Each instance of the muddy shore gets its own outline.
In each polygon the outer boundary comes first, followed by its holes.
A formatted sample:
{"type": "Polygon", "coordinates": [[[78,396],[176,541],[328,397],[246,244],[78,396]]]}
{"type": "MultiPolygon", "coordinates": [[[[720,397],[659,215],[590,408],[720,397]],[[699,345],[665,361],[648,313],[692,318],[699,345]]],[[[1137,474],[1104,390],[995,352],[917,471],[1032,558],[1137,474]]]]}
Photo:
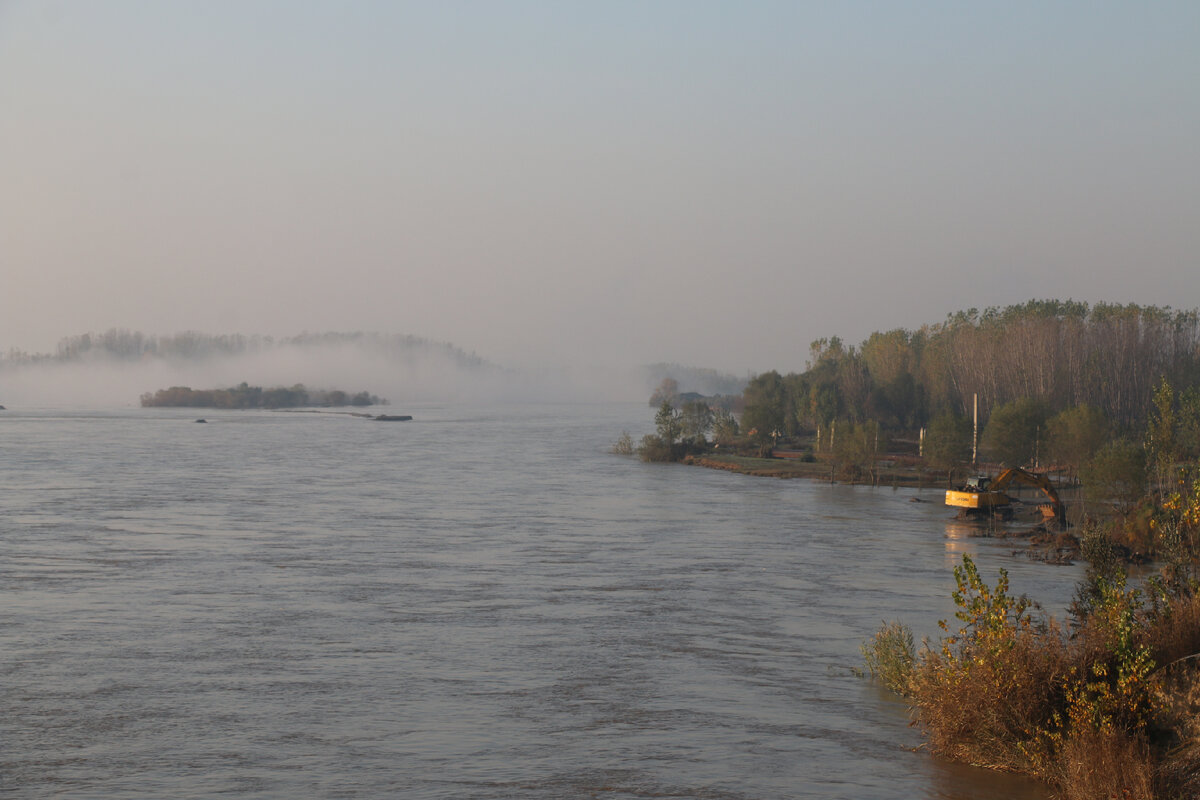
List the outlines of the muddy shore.
{"type": "Polygon", "coordinates": [[[722,454],[688,455],[681,463],[715,469],[720,469],[754,476],[786,479],[801,478],[851,484],[889,486],[924,489],[943,489],[947,487],[945,476],[896,462],[881,461],[873,474],[867,473],[857,478],[838,473],[835,465],[822,461],[802,461],[795,459],[761,458],[722,454]]]}

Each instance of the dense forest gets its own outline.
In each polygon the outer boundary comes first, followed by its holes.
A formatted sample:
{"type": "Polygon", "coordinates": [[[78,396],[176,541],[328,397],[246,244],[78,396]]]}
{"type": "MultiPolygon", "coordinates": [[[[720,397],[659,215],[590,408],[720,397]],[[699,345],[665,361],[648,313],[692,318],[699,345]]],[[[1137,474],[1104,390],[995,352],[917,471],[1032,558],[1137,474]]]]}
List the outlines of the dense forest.
{"type": "Polygon", "coordinates": [[[242,382],[239,386],[222,389],[194,390],[188,387],[176,386],[141,395],[140,403],[144,407],[174,407],[240,409],[276,409],[319,406],[323,407],[364,406],[380,404],[386,405],[387,401],[365,391],[352,394],[339,390],[311,390],[300,384],[290,387],[277,387],[265,389],[242,382]]]}
{"type": "Polygon", "coordinates": [[[673,460],[718,446],[725,452],[761,453],[778,448],[834,463],[850,477],[873,470],[873,464],[887,453],[919,455],[927,468],[942,470],[949,482],[957,469],[978,460],[1013,466],[1054,467],[1076,478],[1085,467],[1128,475],[1132,466],[1156,450],[1178,459],[1200,459],[1200,318],[1196,312],[1134,305],[1088,304],[1074,301],[1036,300],[1019,305],[954,313],[940,324],[873,334],[855,348],[834,337],[812,342],[807,369],[801,373],[767,372],[751,377],[740,396],[707,396],[681,391],[675,379],[665,378],[651,397],[658,433],[645,438],[639,451],[647,460],[673,460]],[[978,439],[971,422],[978,402],[978,439]]]}
{"type": "Polygon", "coordinates": [[[746,387],[744,427],[793,434],[800,428],[817,428],[841,420],[851,423],[874,422],[888,430],[915,430],[928,425],[939,415],[970,416],[977,395],[981,420],[1003,406],[1029,399],[1047,416],[1078,406],[1093,407],[1120,430],[1138,428],[1147,419],[1155,386],[1163,377],[1175,387],[1191,387],[1200,379],[1200,318],[1196,311],[1176,311],[1166,308],[1035,299],[1022,305],[954,313],[940,324],[873,334],[857,347],[844,345],[837,337],[813,342],[807,371],[797,374],[764,373],[753,378],[746,387]]]}
{"type": "Polygon", "coordinates": [[[293,349],[331,348],[351,345],[400,359],[435,356],[467,369],[487,368],[488,364],[484,359],[447,343],[436,342],[412,335],[388,335],[358,332],[307,333],[277,339],[269,336],[213,335],[190,331],[163,336],[154,336],[123,329],[111,329],[102,333],[87,333],[61,339],[54,354],[31,354],[15,349],[0,356],[0,367],[40,364],[73,363],[84,361],[141,361],[149,359],[176,361],[196,361],[293,349]]]}

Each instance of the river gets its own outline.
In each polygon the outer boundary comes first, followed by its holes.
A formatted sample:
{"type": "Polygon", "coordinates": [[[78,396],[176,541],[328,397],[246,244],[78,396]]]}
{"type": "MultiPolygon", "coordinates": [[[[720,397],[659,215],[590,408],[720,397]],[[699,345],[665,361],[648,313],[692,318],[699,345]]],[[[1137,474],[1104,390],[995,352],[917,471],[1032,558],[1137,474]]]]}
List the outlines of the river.
{"type": "Polygon", "coordinates": [[[1012,544],[963,536],[935,492],[756,478],[678,465],[645,464],[607,452],[623,429],[638,437],[652,428],[653,410],[641,404],[412,407],[413,422],[381,423],[345,415],[133,408],[98,411],[13,408],[0,414],[0,794],[32,798],[294,798],[905,798],[1041,800],[1048,795],[1034,782],[944,763],[925,755],[902,703],[852,671],[862,663],[858,647],[885,620],[902,619],[920,635],[936,635],[936,619],[951,617],[952,566],[970,552],[990,579],[1008,567],[1014,588],[1061,610],[1081,570],[1042,565],[1011,555],[1012,544]]]}

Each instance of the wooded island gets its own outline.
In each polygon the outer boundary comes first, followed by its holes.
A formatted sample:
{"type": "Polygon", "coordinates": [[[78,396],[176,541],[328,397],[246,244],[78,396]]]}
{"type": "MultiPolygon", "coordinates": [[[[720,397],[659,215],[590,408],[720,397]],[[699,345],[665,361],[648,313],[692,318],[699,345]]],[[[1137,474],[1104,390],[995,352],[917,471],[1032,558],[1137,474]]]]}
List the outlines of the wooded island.
{"type": "Polygon", "coordinates": [[[277,409],[307,407],[364,407],[372,405],[387,405],[388,401],[364,391],[353,394],[340,390],[311,390],[298,383],[290,388],[278,387],[266,389],[243,382],[237,386],[224,389],[195,390],[188,387],[176,386],[141,395],[140,401],[141,407],[172,407],[238,409],[277,409]]]}

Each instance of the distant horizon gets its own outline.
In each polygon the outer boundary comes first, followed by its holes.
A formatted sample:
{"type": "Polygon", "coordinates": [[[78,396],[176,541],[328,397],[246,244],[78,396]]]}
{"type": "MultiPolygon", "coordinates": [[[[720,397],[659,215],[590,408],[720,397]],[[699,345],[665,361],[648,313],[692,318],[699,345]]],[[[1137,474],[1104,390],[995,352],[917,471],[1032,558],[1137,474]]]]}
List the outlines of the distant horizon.
{"type": "MultiPolygon", "coordinates": [[[[437,347],[445,347],[496,368],[524,370],[557,370],[578,367],[598,366],[581,359],[574,362],[536,365],[506,363],[474,348],[455,341],[436,339],[419,333],[375,330],[305,330],[289,333],[265,333],[230,330],[223,331],[188,329],[165,332],[153,332],[126,326],[112,326],[105,328],[64,334],[55,338],[52,346],[39,351],[8,344],[0,345],[0,364],[14,351],[28,357],[54,357],[58,348],[70,339],[85,336],[102,336],[108,333],[126,333],[156,340],[192,335],[216,338],[225,337],[241,337],[251,341],[258,340],[277,344],[306,337],[336,336],[340,337],[361,336],[387,339],[404,338],[437,347]]],[[[804,364],[799,367],[768,365],[761,369],[728,367],[707,363],[696,363],[670,357],[658,360],[604,366],[611,368],[638,369],[671,366],[694,370],[711,370],[729,377],[749,377],[773,370],[781,373],[806,371],[810,345],[818,341],[837,338],[844,346],[858,348],[873,334],[901,330],[913,333],[925,328],[939,325],[960,314],[998,312],[1032,303],[1080,303],[1087,306],[1089,313],[1101,305],[1126,307],[1130,306],[1174,312],[1200,313],[1200,306],[1185,307],[1105,300],[1091,302],[1077,298],[1040,298],[1031,298],[1008,305],[980,305],[948,310],[935,320],[927,320],[916,325],[887,328],[875,327],[856,339],[829,331],[803,344],[804,364]]]]}
{"type": "Polygon", "coordinates": [[[937,322],[947,310],[1009,305],[1033,295],[1191,307],[1200,304],[1200,97],[1193,85],[1200,68],[1200,4],[1158,0],[1140,4],[952,2],[873,4],[613,2],[592,5],[526,0],[484,4],[249,0],[239,3],[55,3],[15,0],[0,5],[0,240],[4,255],[0,340],[27,351],[45,348],[63,330],[251,330],[273,336],[301,330],[409,330],[522,368],[560,368],[584,359],[605,367],[673,361],[738,372],[803,369],[812,340],[833,336],[856,343],[871,333],[937,322]]]}

